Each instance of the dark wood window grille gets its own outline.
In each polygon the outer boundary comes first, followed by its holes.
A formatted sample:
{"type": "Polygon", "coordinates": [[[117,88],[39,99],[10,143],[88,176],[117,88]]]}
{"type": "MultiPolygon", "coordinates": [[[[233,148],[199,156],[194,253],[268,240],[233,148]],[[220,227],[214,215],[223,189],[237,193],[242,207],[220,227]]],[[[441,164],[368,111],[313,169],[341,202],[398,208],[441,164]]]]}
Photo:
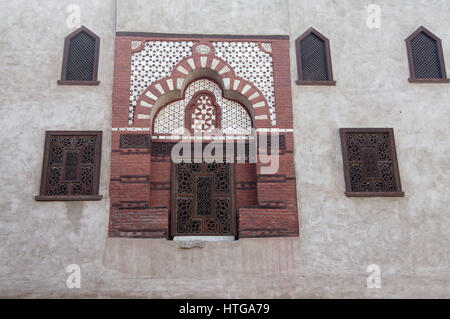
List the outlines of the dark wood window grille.
{"type": "Polygon", "coordinates": [[[393,129],[389,128],[341,128],[340,133],[343,157],[344,172],[347,196],[356,196],[360,197],[371,196],[404,196],[401,186],[394,139],[393,129]]]}
{"type": "Polygon", "coordinates": [[[73,32],[65,38],[64,52],[61,77],[57,84],[68,85],[98,85],[100,81],[97,81],[98,65],[100,38],[86,27],[83,26],[73,32]]]}
{"type": "Polygon", "coordinates": [[[329,40],[319,32],[313,28],[310,28],[296,40],[296,53],[297,59],[298,79],[295,83],[302,85],[335,85],[336,81],[333,81],[329,40]]]}
{"type": "Polygon", "coordinates": [[[171,236],[202,235],[212,236],[217,235],[236,235],[236,221],[235,206],[234,183],[234,166],[230,163],[187,163],[173,164],[172,175],[172,212],[171,219],[172,229],[171,236]]]}
{"type": "Polygon", "coordinates": [[[405,40],[407,49],[410,73],[409,82],[425,83],[448,83],[450,79],[447,79],[446,74],[441,40],[431,32],[421,25],[410,37],[405,40]]]}
{"type": "Polygon", "coordinates": [[[47,131],[46,133],[44,157],[40,191],[40,195],[35,197],[36,200],[100,200],[102,196],[98,195],[100,168],[102,135],[102,131],[47,131]]]}
{"type": "Polygon", "coordinates": [[[149,148],[150,146],[150,135],[146,134],[121,134],[120,137],[120,148],[149,148]]]}

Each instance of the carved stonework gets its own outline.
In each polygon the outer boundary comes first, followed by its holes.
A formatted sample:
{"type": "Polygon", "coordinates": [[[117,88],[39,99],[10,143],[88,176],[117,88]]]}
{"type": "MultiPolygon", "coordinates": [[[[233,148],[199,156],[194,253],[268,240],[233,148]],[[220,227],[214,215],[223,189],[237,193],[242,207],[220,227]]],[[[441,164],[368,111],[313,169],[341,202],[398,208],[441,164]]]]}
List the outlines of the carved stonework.
{"type": "Polygon", "coordinates": [[[211,48],[207,45],[203,44],[197,45],[195,49],[198,54],[209,54],[211,52],[211,48]]]}

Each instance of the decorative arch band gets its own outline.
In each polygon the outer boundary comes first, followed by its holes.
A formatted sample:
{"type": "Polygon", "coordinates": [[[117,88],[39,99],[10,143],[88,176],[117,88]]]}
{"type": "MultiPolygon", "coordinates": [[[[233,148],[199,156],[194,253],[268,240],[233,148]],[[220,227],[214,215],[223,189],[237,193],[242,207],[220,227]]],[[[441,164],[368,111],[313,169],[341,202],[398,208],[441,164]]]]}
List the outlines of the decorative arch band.
{"type": "Polygon", "coordinates": [[[133,120],[130,124],[143,125],[152,119],[157,109],[165,102],[176,99],[181,97],[182,93],[189,83],[197,78],[208,78],[217,82],[228,92],[234,92],[234,95],[238,95],[244,101],[239,101],[249,107],[256,128],[271,127],[271,114],[267,100],[261,91],[252,83],[242,78],[237,77],[232,67],[224,60],[214,55],[214,47],[208,43],[198,42],[192,47],[193,55],[185,58],[175,65],[170,76],[159,80],[153,83],[145,89],[138,99],[136,109],[133,120]]]}

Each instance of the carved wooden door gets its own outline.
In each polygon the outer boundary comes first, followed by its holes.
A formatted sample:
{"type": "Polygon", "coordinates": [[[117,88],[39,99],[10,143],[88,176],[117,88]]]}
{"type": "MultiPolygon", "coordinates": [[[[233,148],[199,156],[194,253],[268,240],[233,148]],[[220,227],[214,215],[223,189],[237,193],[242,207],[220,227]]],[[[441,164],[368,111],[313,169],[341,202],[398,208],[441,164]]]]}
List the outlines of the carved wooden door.
{"type": "Polygon", "coordinates": [[[172,236],[209,236],[218,235],[227,236],[236,234],[235,200],[234,191],[234,166],[230,163],[181,163],[172,165],[172,184],[171,218],[172,236]]]}

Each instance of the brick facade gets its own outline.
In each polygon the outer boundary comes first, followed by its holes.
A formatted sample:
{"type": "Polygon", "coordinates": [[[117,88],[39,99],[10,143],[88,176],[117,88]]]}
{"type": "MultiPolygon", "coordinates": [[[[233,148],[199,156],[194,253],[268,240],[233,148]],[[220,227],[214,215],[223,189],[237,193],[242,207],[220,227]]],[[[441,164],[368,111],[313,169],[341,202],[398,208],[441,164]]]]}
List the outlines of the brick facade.
{"type": "Polygon", "coordinates": [[[296,191],[296,180],[294,167],[293,122],[289,59],[289,39],[282,37],[265,37],[213,38],[192,36],[187,38],[137,34],[135,35],[117,35],[116,40],[113,104],[112,133],[112,148],[110,194],[111,199],[109,233],[113,237],[131,237],[170,238],[171,168],[170,148],[177,140],[164,140],[152,135],[152,123],[159,98],[163,99],[184,82],[198,69],[209,69],[216,78],[210,79],[221,82],[225,89],[237,91],[237,95],[244,96],[241,100],[252,113],[252,123],[258,135],[267,132],[277,132],[280,136],[279,169],[275,174],[261,174],[261,166],[265,165],[259,160],[255,163],[236,163],[235,168],[235,198],[238,222],[238,237],[298,236],[298,217],[296,191]],[[130,85],[132,54],[139,52],[143,49],[146,41],[177,41],[194,42],[192,55],[182,58],[173,68],[171,74],[152,83],[141,92],[131,117],[130,114],[130,85]],[[274,108],[270,109],[268,99],[255,84],[237,75],[229,63],[215,55],[214,48],[211,43],[216,41],[245,42],[257,43],[261,51],[272,56],[274,101],[274,108]],[[201,54],[193,52],[200,45],[204,45],[205,52],[201,54]],[[140,135],[136,139],[131,135],[140,135]]]}

